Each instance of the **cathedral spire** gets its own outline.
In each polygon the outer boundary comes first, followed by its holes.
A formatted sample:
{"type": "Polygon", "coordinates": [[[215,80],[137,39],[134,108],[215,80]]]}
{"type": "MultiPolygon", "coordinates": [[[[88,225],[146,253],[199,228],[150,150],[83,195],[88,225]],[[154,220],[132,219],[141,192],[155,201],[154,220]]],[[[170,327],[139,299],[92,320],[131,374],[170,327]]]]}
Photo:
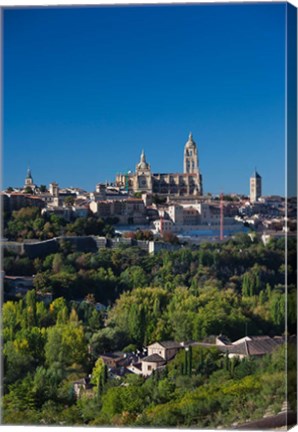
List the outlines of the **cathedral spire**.
{"type": "Polygon", "coordinates": [[[146,159],[144,149],[142,149],[142,151],[140,161],[146,163],[146,159]]]}

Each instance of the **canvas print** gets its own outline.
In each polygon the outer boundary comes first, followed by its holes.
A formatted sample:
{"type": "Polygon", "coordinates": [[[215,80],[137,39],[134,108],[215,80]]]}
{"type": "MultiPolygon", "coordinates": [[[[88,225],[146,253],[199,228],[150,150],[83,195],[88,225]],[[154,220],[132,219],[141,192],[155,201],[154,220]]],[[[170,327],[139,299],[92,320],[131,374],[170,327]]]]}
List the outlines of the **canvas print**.
{"type": "Polygon", "coordinates": [[[30,7],[6,7],[2,9],[3,39],[3,131],[1,204],[2,366],[1,425],[75,426],[216,429],[288,429],[296,424],[297,400],[296,356],[297,308],[296,196],[297,132],[297,9],[288,2],[271,3],[231,3],[30,7]]]}

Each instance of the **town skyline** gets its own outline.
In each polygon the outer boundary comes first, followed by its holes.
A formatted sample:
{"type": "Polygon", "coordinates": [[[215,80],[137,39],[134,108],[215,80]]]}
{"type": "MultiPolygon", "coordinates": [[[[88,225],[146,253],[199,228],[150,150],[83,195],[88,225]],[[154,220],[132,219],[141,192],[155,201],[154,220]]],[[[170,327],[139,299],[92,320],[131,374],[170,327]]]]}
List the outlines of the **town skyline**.
{"type": "Polygon", "coordinates": [[[283,68],[285,31],[283,18],[284,4],[252,5],[195,5],[74,8],[24,9],[4,10],[4,103],[3,188],[22,184],[29,163],[36,184],[47,184],[55,180],[64,187],[73,186],[93,191],[96,183],[115,180],[116,174],[135,170],[142,148],[154,172],[182,172],[183,149],[190,130],[197,144],[201,170],[204,180],[204,190],[215,194],[220,192],[249,194],[249,176],[256,166],[264,180],[264,195],[284,195],[285,176],[284,165],[285,126],[284,121],[284,72],[283,68]]]}

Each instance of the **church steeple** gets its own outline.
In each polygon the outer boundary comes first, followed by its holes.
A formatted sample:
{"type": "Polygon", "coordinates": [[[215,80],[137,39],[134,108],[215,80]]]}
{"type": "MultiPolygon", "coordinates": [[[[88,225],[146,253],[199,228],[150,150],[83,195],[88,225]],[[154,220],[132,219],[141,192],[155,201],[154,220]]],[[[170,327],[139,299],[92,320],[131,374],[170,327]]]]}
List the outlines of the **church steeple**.
{"type": "Polygon", "coordinates": [[[29,187],[33,186],[33,180],[31,170],[29,166],[27,169],[27,171],[25,181],[25,187],[26,187],[30,186],[29,187]]]}
{"type": "Polygon", "coordinates": [[[32,179],[32,176],[30,167],[28,167],[27,172],[26,179],[32,179]]]}

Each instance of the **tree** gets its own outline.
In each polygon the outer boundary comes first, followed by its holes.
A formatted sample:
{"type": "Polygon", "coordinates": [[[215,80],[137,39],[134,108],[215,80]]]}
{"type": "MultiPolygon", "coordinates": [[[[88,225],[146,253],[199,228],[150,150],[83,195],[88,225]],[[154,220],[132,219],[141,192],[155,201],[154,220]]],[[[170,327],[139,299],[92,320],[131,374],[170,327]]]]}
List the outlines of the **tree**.
{"type": "Polygon", "coordinates": [[[21,338],[23,339],[17,339],[13,341],[9,341],[5,343],[3,349],[4,362],[5,378],[4,383],[7,387],[7,385],[13,383],[18,380],[24,378],[28,371],[32,371],[34,367],[34,359],[32,354],[30,351],[29,343],[27,339],[21,338]]]}
{"type": "Polygon", "coordinates": [[[16,332],[20,325],[20,319],[18,310],[17,303],[10,301],[8,301],[3,304],[2,311],[2,321],[3,337],[5,341],[9,340],[13,340],[16,332]]]}
{"type": "Polygon", "coordinates": [[[43,193],[47,192],[47,188],[46,185],[42,185],[44,184],[40,185],[39,190],[41,190],[39,191],[43,193]]]}
{"type": "Polygon", "coordinates": [[[52,269],[54,273],[58,273],[62,270],[63,262],[63,257],[61,253],[56,253],[54,256],[53,262],[52,265],[52,269]]]}
{"type": "Polygon", "coordinates": [[[106,366],[101,358],[99,358],[96,362],[94,367],[92,371],[92,374],[91,383],[95,385],[97,393],[97,397],[100,398],[103,391],[108,380],[108,375],[107,366],[106,366]]]}
{"type": "Polygon", "coordinates": [[[24,191],[25,194],[32,194],[33,193],[33,189],[29,186],[27,186],[24,191]]]}
{"type": "Polygon", "coordinates": [[[67,196],[64,200],[65,205],[68,206],[72,206],[74,204],[75,198],[72,196],[67,196]]]}
{"type": "Polygon", "coordinates": [[[128,317],[129,332],[130,336],[138,345],[142,345],[144,341],[145,329],[145,315],[143,307],[136,304],[132,304],[130,308],[129,314],[128,317]]]}
{"type": "Polygon", "coordinates": [[[125,285],[131,289],[138,287],[144,287],[148,285],[148,279],[146,274],[144,270],[139,266],[130,266],[132,267],[128,267],[125,271],[121,273],[120,279],[125,285]]]}
{"type": "Polygon", "coordinates": [[[44,292],[48,292],[51,288],[51,275],[50,271],[46,271],[44,272],[40,272],[36,274],[35,275],[33,281],[34,288],[38,291],[44,292]]]}
{"type": "Polygon", "coordinates": [[[87,354],[87,347],[85,339],[83,326],[72,321],[65,324],[59,324],[49,328],[47,332],[48,335],[45,347],[45,354],[46,364],[49,366],[58,362],[61,365],[62,369],[66,369],[75,364],[81,367],[83,367],[85,363],[87,354]]]}
{"type": "Polygon", "coordinates": [[[36,309],[36,294],[34,289],[28,291],[25,298],[26,308],[24,312],[26,315],[26,321],[27,325],[29,328],[34,326],[37,324],[36,309]]]}

